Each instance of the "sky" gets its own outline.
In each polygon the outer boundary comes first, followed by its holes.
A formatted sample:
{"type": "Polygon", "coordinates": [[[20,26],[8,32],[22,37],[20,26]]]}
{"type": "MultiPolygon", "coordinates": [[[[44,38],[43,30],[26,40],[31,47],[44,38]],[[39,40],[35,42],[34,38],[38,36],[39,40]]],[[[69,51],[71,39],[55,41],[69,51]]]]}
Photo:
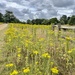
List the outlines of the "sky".
{"type": "Polygon", "coordinates": [[[70,15],[75,15],[75,0],[0,0],[0,12],[4,14],[6,9],[7,10],[8,10],[13,12],[16,17],[22,21],[25,21],[29,19],[44,18],[49,19],[55,17],[59,18],[63,15],[72,16],[70,15]]]}

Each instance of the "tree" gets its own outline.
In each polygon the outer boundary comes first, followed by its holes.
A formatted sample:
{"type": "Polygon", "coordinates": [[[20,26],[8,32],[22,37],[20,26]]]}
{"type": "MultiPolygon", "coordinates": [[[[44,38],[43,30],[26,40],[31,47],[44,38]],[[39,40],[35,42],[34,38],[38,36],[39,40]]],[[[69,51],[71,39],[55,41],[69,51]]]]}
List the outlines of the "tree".
{"type": "Polygon", "coordinates": [[[32,23],[31,20],[28,19],[27,22],[27,24],[31,24],[32,23]]]}
{"type": "Polygon", "coordinates": [[[60,18],[60,23],[63,24],[67,24],[67,17],[68,16],[64,15],[60,18]]]}
{"type": "Polygon", "coordinates": [[[58,22],[57,18],[51,18],[50,21],[50,23],[57,24],[59,21],[58,22]]]}
{"type": "Polygon", "coordinates": [[[48,22],[50,22],[46,19],[45,18],[42,22],[43,25],[48,25],[48,22]]]}
{"type": "Polygon", "coordinates": [[[14,16],[13,12],[9,11],[6,10],[6,12],[4,16],[4,18],[5,22],[12,23],[14,22],[15,23],[21,22],[14,16]]]}
{"type": "Polygon", "coordinates": [[[30,22],[32,22],[32,24],[36,24],[35,19],[34,19],[30,22]]]}
{"type": "Polygon", "coordinates": [[[71,25],[75,25],[75,15],[74,15],[69,19],[68,24],[71,25]]]}
{"type": "Polygon", "coordinates": [[[1,12],[0,15],[0,22],[4,22],[3,14],[1,12]]]}

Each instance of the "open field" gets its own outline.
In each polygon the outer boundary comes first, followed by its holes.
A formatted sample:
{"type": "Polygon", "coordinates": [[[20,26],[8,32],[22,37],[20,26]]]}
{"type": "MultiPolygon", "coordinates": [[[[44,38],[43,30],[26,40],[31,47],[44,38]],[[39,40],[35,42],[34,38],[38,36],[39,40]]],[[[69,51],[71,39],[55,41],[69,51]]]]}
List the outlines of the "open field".
{"type": "Polygon", "coordinates": [[[75,75],[75,44],[75,34],[74,30],[69,30],[65,31],[61,30],[62,31],[57,31],[57,29],[53,31],[51,25],[47,26],[48,25],[32,25],[16,24],[9,24],[7,29],[1,30],[0,33],[1,37],[0,40],[3,44],[0,48],[0,75],[75,75]],[[61,37],[63,37],[64,35],[65,39],[61,37]]]}

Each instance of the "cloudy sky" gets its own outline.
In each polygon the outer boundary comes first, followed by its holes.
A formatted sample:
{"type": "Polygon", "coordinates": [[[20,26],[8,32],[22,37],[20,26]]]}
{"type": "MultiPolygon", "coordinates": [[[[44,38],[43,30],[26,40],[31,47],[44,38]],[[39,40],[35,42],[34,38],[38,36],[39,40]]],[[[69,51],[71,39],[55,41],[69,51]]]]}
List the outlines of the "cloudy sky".
{"type": "Polygon", "coordinates": [[[62,16],[63,15],[65,15],[70,16],[75,14],[75,0],[0,0],[0,12],[4,14],[6,9],[7,10],[8,10],[13,12],[16,17],[23,21],[26,21],[28,19],[43,18],[47,18],[48,19],[53,17],[57,17],[58,18],[62,16]]]}

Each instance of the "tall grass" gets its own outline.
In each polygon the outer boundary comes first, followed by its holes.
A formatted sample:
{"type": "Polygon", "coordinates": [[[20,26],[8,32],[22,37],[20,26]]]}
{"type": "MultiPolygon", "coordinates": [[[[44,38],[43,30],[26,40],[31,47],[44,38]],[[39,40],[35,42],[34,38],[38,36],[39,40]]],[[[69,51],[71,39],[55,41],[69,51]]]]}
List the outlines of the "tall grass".
{"type": "Polygon", "coordinates": [[[5,62],[4,70],[1,73],[1,75],[72,75],[70,74],[74,73],[75,67],[75,50],[74,43],[70,42],[70,40],[74,40],[74,35],[72,38],[70,35],[71,32],[71,35],[75,34],[71,31],[66,32],[69,33],[69,34],[67,34],[62,31],[60,33],[59,40],[58,37],[58,32],[52,31],[52,27],[50,26],[39,25],[39,26],[34,25],[30,25],[14,24],[10,24],[9,27],[5,33],[5,40],[4,38],[5,44],[4,49],[6,50],[5,57],[6,57],[5,62]],[[65,39],[61,38],[61,36],[65,36],[67,38],[65,39]]]}

